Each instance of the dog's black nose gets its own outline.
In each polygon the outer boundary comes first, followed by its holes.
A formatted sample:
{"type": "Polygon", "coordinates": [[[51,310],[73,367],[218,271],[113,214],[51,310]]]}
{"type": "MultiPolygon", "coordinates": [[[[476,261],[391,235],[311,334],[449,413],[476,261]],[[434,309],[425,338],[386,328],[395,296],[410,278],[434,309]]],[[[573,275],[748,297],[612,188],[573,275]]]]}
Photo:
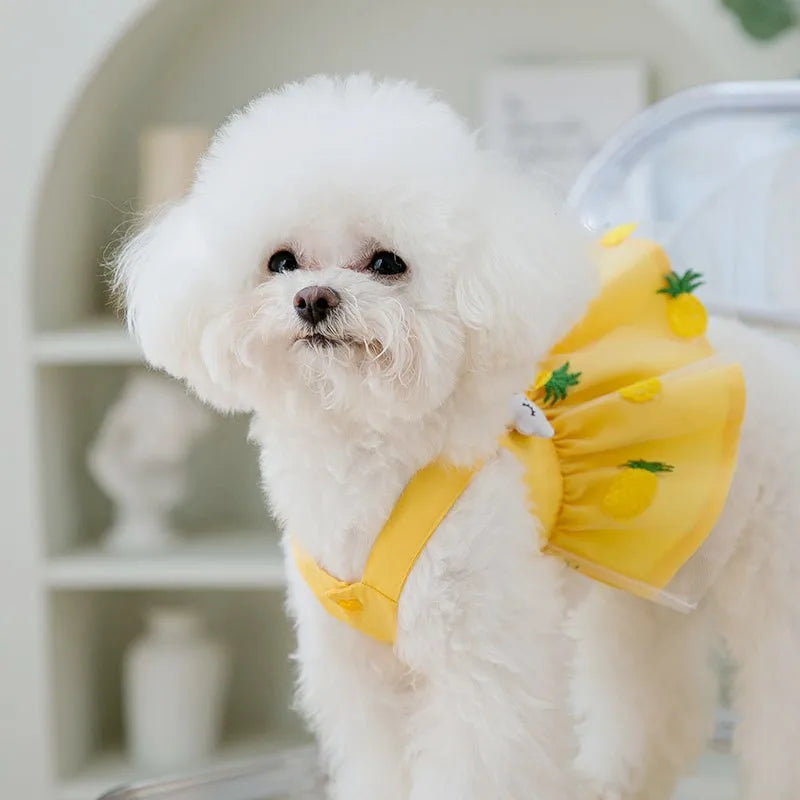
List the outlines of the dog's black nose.
{"type": "Polygon", "coordinates": [[[332,288],[323,286],[309,286],[298,291],[294,298],[294,307],[300,318],[309,323],[315,325],[322,321],[330,311],[339,305],[340,297],[332,288]]]}

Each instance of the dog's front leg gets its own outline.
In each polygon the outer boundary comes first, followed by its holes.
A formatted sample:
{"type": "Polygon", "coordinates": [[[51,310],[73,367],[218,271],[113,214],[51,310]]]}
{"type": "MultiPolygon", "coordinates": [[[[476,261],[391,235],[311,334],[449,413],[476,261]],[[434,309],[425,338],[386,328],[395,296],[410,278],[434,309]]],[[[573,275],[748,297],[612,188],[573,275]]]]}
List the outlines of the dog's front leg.
{"type": "Polygon", "coordinates": [[[407,788],[402,766],[402,711],[407,690],[405,669],[396,661],[389,648],[346,626],[329,615],[302,583],[290,588],[291,605],[298,619],[298,702],[316,735],[323,762],[330,781],[328,796],[333,800],[407,800],[407,788]]]}
{"type": "MultiPolygon", "coordinates": [[[[398,639],[398,651],[420,677],[409,721],[407,753],[411,776],[410,800],[576,800],[583,797],[571,774],[572,733],[565,707],[565,662],[561,623],[559,562],[531,554],[497,573],[491,587],[483,585],[488,575],[454,576],[426,597],[417,595],[418,613],[405,615],[411,625],[398,639]]],[[[419,586],[408,586],[409,598],[419,586]]]]}

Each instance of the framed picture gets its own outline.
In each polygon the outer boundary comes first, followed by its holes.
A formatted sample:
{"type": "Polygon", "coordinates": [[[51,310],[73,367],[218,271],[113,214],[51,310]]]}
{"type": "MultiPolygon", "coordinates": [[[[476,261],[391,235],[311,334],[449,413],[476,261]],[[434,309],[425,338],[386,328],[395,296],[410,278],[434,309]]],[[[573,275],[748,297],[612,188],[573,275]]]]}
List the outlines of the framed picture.
{"type": "Polygon", "coordinates": [[[583,166],[617,129],[647,104],[647,70],[641,62],[599,62],[574,64],[544,64],[493,70],[485,76],[482,88],[482,104],[485,139],[490,146],[517,161],[522,167],[543,173],[564,190],[568,189],[583,166]]]}

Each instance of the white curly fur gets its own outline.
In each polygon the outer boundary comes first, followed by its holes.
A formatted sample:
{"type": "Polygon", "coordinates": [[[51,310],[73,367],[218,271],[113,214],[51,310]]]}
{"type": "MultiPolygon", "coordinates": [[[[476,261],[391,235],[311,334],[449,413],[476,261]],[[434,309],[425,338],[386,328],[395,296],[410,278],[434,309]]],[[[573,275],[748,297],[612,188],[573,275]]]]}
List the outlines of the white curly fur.
{"type": "MultiPolygon", "coordinates": [[[[507,420],[509,398],[529,383],[536,360],[577,320],[597,287],[580,231],[520,177],[479,148],[461,120],[433,96],[410,85],[358,76],[341,80],[318,77],[261,97],[223,126],[201,164],[190,195],[124,246],[116,270],[132,325],[150,362],[185,380],[197,394],[223,410],[251,410],[266,492],[280,524],[328,570],[345,580],[358,579],[373,541],[409,476],[437,455],[462,464],[491,455],[507,420]],[[336,289],[342,302],[319,330],[342,344],[331,348],[296,339],[309,331],[292,308],[295,292],[314,283],[336,289]],[[376,249],[396,251],[409,264],[406,275],[378,281],[365,266],[376,249]],[[273,275],[265,267],[271,252],[293,249],[302,269],[273,275]]],[[[518,463],[501,455],[484,468],[436,533],[412,572],[401,600],[396,647],[381,646],[326,615],[287,557],[290,608],[298,624],[299,700],[319,738],[337,800],[610,800],[665,800],[677,774],[701,748],[709,729],[714,696],[707,652],[715,634],[722,632],[740,663],[736,698],[743,718],[738,737],[750,800],[796,800],[800,795],[800,762],[790,754],[800,734],[800,614],[796,591],[800,578],[797,405],[800,400],[800,364],[793,349],[733,324],[722,324],[712,333],[721,352],[742,362],[751,383],[740,465],[721,525],[737,542],[734,555],[705,603],[685,617],[586,581],[537,551],[537,523],[527,511],[518,463]]]]}

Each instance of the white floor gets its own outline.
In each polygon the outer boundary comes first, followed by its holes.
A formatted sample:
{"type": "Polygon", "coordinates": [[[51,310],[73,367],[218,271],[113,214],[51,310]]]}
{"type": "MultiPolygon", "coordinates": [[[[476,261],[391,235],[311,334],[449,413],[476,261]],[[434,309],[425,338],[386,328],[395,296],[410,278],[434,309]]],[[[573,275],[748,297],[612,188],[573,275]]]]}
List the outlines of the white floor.
{"type": "Polygon", "coordinates": [[[695,766],[690,775],[681,782],[673,800],[738,800],[738,785],[735,760],[731,754],[709,751],[700,760],[695,766]]]}

